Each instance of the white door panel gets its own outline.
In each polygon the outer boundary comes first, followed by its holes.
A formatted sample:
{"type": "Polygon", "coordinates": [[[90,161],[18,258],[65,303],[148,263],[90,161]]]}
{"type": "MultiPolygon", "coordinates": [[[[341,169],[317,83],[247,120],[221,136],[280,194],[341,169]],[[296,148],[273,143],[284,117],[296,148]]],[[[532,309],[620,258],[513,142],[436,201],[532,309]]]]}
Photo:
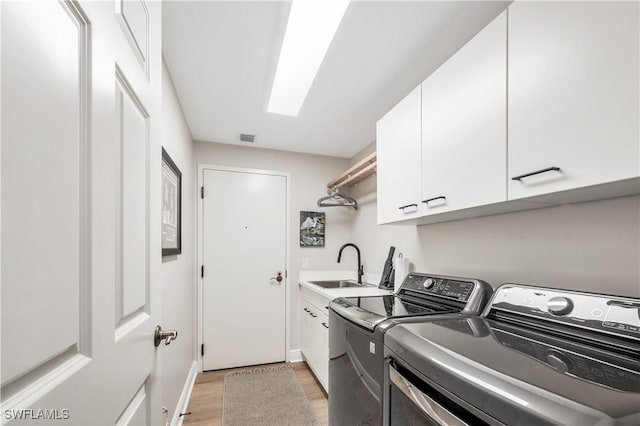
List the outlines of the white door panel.
{"type": "Polygon", "coordinates": [[[118,323],[132,314],[144,309],[147,302],[148,257],[147,242],[147,198],[139,194],[146,194],[148,185],[147,179],[148,169],[148,147],[149,115],[122,71],[118,69],[116,76],[118,90],[116,94],[116,117],[119,139],[118,143],[120,163],[118,178],[122,213],[118,232],[121,243],[118,262],[121,266],[116,304],[118,323]]]}
{"type": "Polygon", "coordinates": [[[145,383],[138,391],[123,412],[120,417],[116,420],[115,425],[119,426],[122,425],[145,425],[149,424],[148,411],[147,384],[145,383]]]}
{"type": "Polygon", "coordinates": [[[146,67],[148,55],[148,39],[149,11],[144,1],[128,1],[116,0],[116,12],[120,20],[124,32],[131,44],[132,49],[142,64],[146,67]]]}
{"type": "MultiPolygon", "coordinates": [[[[153,330],[160,321],[158,286],[153,285],[160,264],[159,249],[160,211],[149,206],[159,205],[160,148],[158,123],[154,120],[160,106],[160,3],[141,3],[147,15],[148,77],[116,19],[116,2],[22,2],[1,2],[2,61],[2,406],[23,417],[13,423],[38,424],[161,424],[157,350],[153,343],[153,330]],[[32,419],[21,409],[50,410],[47,419],[32,419]]],[[[11,420],[3,410],[3,423],[11,420]]]]}
{"type": "Polygon", "coordinates": [[[36,10],[28,5],[3,5],[2,72],[3,227],[2,348],[12,347],[13,356],[2,358],[2,384],[8,382],[44,363],[78,353],[87,342],[80,342],[80,295],[87,283],[87,273],[81,260],[86,260],[87,252],[83,248],[88,236],[87,229],[79,226],[81,217],[87,214],[85,206],[81,204],[88,195],[87,183],[77,171],[86,166],[87,137],[80,133],[81,124],[87,122],[87,115],[80,111],[80,98],[88,89],[85,82],[80,84],[79,62],[89,54],[80,41],[84,29],[79,29],[77,20],[57,3],[41,4],[36,10]],[[6,321],[12,318],[50,318],[45,324],[35,321],[23,321],[19,328],[6,321]],[[46,21],[47,27],[36,31],[30,25],[35,21],[46,21]],[[20,43],[10,42],[9,36],[20,43]],[[32,123],[37,118],[39,122],[37,126],[32,123]]]}
{"type": "Polygon", "coordinates": [[[282,361],[286,358],[285,302],[286,279],[279,283],[271,279],[280,270],[284,276],[286,261],[286,176],[205,169],[203,178],[205,195],[203,203],[203,261],[204,269],[203,290],[204,306],[203,341],[205,346],[204,369],[209,370],[282,361]]]}

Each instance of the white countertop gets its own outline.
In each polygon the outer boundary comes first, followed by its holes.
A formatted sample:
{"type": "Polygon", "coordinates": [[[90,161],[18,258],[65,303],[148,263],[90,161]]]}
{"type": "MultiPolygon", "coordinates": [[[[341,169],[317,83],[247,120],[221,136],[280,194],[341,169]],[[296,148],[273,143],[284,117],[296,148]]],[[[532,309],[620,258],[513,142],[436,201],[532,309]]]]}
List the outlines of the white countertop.
{"type": "Polygon", "coordinates": [[[311,281],[338,280],[348,279],[357,280],[357,273],[354,271],[300,271],[300,286],[307,288],[327,298],[334,299],[340,297],[351,297],[374,296],[393,294],[393,291],[379,289],[377,286],[380,280],[380,276],[375,274],[364,273],[363,282],[372,284],[371,285],[360,287],[335,288],[327,289],[311,283],[311,281]]]}

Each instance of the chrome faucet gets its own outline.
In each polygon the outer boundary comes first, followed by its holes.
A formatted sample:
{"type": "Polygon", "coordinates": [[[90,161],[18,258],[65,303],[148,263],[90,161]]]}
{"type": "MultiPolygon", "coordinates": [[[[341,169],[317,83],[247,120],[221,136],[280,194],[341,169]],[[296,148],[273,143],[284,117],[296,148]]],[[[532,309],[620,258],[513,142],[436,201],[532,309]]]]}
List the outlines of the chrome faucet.
{"type": "Polygon", "coordinates": [[[358,278],[357,282],[362,285],[362,277],[364,273],[363,268],[363,266],[361,262],[361,255],[360,250],[355,244],[351,243],[345,243],[339,250],[337,261],[339,264],[341,261],[341,257],[343,250],[347,247],[352,247],[356,250],[357,254],[358,270],[358,278]]]}

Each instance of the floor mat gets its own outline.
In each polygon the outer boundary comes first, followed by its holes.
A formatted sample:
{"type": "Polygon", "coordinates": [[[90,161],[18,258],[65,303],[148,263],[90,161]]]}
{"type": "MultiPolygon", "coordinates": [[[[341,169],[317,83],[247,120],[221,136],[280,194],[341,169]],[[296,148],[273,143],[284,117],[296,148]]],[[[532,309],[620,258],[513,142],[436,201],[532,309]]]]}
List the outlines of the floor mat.
{"type": "Polygon", "coordinates": [[[320,424],[314,413],[309,401],[297,379],[293,370],[288,364],[274,367],[258,368],[236,371],[227,375],[224,380],[223,413],[222,426],[239,426],[262,425],[319,426],[320,424]]]}

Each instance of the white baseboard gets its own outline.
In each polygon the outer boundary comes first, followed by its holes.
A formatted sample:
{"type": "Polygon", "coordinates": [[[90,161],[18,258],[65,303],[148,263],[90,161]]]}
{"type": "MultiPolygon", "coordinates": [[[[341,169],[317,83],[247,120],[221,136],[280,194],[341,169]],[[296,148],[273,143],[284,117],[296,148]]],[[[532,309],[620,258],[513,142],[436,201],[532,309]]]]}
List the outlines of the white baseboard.
{"type": "Polygon", "coordinates": [[[303,361],[303,357],[300,349],[292,349],[294,350],[290,350],[288,360],[290,362],[301,362],[303,361]]]}
{"type": "Polygon", "coordinates": [[[171,426],[181,426],[184,420],[184,416],[180,416],[181,413],[186,412],[191,394],[193,389],[198,371],[198,365],[196,361],[194,361],[191,367],[182,391],[171,421],[171,426]]]}

